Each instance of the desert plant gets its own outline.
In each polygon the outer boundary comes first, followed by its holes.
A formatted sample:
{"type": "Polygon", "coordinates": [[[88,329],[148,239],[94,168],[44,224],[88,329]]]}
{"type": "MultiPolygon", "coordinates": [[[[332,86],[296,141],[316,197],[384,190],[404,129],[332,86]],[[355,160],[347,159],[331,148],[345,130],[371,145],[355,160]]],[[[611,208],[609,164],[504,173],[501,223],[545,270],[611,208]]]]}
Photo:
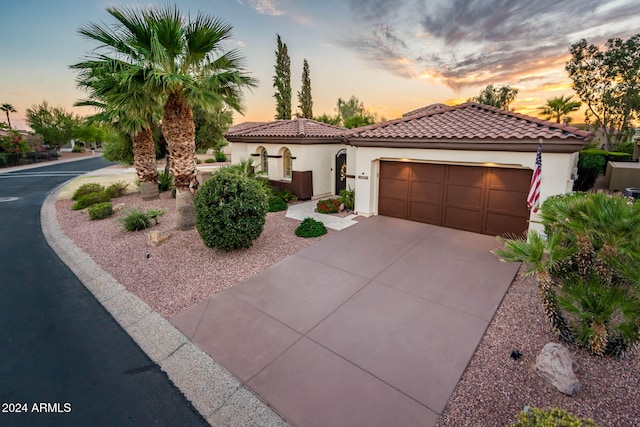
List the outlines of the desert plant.
{"type": "Polygon", "coordinates": [[[170,173],[166,173],[163,171],[159,173],[158,178],[158,188],[160,192],[168,191],[169,190],[173,188],[173,175],[170,173]]]}
{"type": "Polygon", "coordinates": [[[270,197],[268,200],[268,212],[275,212],[282,211],[287,209],[287,203],[280,197],[270,197]]]}
{"type": "Polygon", "coordinates": [[[79,198],[72,207],[72,210],[79,210],[84,209],[92,205],[99,203],[106,202],[110,201],[110,198],[106,191],[99,191],[87,194],[86,194],[79,198]]]}
{"type": "Polygon", "coordinates": [[[547,316],[562,340],[569,342],[578,342],[597,355],[623,356],[640,342],[640,297],[638,293],[640,274],[637,267],[640,261],[640,205],[620,195],[613,196],[603,193],[578,193],[548,198],[542,205],[540,215],[546,234],[546,239],[534,232],[529,233],[528,240],[516,239],[504,239],[504,247],[493,252],[506,261],[518,261],[528,264],[527,272],[536,272],[538,284],[547,316]]]}
{"type": "Polygon", "coordinates": [[[104,191],[105,189],[101,184],[97,183],[85,183],[80,186],[73,194],[71,199],[75,201],[84,195],[96,192],[104,191]]]}
{"type": "Polygon", "coordinates": [[[325,199],[317,202],[316,209],[317,212],[327,214],[338,213],[340,206],[340,202],[336,199],[325,199]]]}
{"type": "Polygon", "coordinates": [[[291,190],[287,189],[282,189],[284,190],[278,191],[275,194],[276,197],[280,197],[281,198],[286,202],[298,200],[298,196],[295,195],[291,190]]]}
{"type": "Polygon", "coordinates": [[[159,224],[159,217],[165,214],[165,210],[161,209],[156,209],[152,208],[147,210],[145,213],[150,220],[153,219],[155,224],[159,224]]]}
{"type": "Polygon", "coordinates": [[[227,160],[225,153],[219,150],[216,150],[214,153],[216,162],[226,162],[227,160]]]}
{"type": "Polygon", "coordinates": [[[252,178],[235,173],[231,170],[225,168],[213,174],[197,191],[194,201],[196,220],[196,228],[206,246],[227,251],[237,249],[249,248],[253,241],[259,237],[262,232],[266,218],[267,208],[267,197],[264,189],[252,178]]]}
{"type": "Polygon", "coordinates": [[[592,419],[580,418],[564,410],[557,408],[552,408],[544,410],[534,407],[525,407],[525,409],[516,416],[517,422],[510,427],[554,427],[558,426],[575,427],[597,427],[597,425],[592,419]]]}
{"type": "Polygon", "coordinates": [[[112,184],[108,186],[105,190],[105,191],[110,197],[111,198],[116,198],[120,197],[124,195],[129,184],[127,182],[123,181],[119,181],[117,182],[112,184]]]}
{"type": "Polygon", "coordinates": [[[119,221],[123,226],[126,231],[130,232],[142,230],[148,228],[150,225],[150,219],[146,212],[141,211],[137,209],[131,209],[121,218],[119,218],[119,221]]]}
{"type": "Polygon", "coordinates": [[[91,206],[87,209],[87,212],[90,220],[100,220],[108,217],[113,214],[113,207],[111,202],[101,202],[103,203],[98,203],[91,206]]]}
{"type": "Polygon", "coordinates": [[[316,237],[326,234],[327,230],[323,223],[307,216],[300,224],[295,231],[296,236],[305,238],[316,237]]]}
{"type": "Polygon", "coordinates": [[[338,199],[340,203],[344,204],[344,207],[349,210],[353,210],[355,205],[355,190],[354,190],[349,187],[348,189],[343,189],[339,191],[340,196],[339,199],[338,199]]]}

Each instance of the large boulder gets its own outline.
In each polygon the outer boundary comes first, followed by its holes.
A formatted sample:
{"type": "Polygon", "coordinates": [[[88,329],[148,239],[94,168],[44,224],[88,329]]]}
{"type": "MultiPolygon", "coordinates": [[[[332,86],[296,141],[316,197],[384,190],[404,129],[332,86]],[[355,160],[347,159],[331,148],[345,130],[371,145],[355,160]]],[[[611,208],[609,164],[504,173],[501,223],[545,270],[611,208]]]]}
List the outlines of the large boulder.
{"type": "Polygon", "coordinates": [[[545,345],[539,354],[536,359],[535,370],[536,374],[544,379],[555,387],[561,392],[572,397],[580,390],[581,384],[574,372],[578,368],[568,349],[560,344],[550,342],[545,345]]]}

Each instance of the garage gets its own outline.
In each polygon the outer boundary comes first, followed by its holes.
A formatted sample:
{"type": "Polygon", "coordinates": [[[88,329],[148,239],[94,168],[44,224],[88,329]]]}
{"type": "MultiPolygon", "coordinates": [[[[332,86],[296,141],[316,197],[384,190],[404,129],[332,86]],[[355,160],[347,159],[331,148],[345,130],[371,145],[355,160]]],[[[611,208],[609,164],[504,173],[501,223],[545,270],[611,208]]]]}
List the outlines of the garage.
{"type": "Polygon", "coordinates": [[[379,173],[379,190],[378,213],[384,215],[490,235],[523,234],[528,228],[529,211],[526,202],[532,171],[525,169],[399,161],[381,161],[379,173]]]}

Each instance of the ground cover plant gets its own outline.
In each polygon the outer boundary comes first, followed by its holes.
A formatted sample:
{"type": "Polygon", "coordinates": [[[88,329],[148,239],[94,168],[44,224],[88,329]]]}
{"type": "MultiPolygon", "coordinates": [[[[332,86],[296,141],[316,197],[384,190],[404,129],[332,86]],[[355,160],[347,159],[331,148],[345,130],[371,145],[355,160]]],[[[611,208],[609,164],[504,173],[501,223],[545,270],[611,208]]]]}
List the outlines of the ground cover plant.
{"type": "Polygon", "coordinates": [[[108,186],[105,190],[105,191],[109,196],[111,198],[117,198],[122,196],[125,194],[129,184],[127,182],[123,181],[119,181],[117,182],[112,184],[108,186]]]}
{"type": "Polygon", "coordinates": [[[545,410],[533,407],[526,407],[523,411],[516,416],[517,422],[510,427],[554,427],[558,426],[577,427],[598,427],[596,423],[590,419],[580,418],[568,412],[558,408],[552,408],[545,410]]]}
{"type": "Polygon", "coordinates": [[[317,212],[327,214],[337,213],[339,211],[340,203],[337,199],[325,199],[317,202],[316,208],[317,212]]]}
{"type": "Polygon", "coordinates": [[[287,209],[287,204],[285,200],[280,197],[270,197],[268,200],[268,212],[275,212],[282,211],[287,209]]]}
{"type": "Polygon", "coordinates": [[[94,204],[106,202],[110,201],[110,196],[105,190],[85,194],[78,198],[72,208],[74,210],[79,210],[84,209],[94,204]]]}
{"type": "Polygon", "coordinates": [[[314,220],[313,218],[307,217],[300,224],[295,231],[296,236],[305,238],[316,237],[323,235],[327,233],[327,229],[321,221],[314,220]]]}
{"type": "Polygon", "coordinates": [[[120,218],[118,220],[122,225],[125,230],[129,232],[138,231],[151,227],[151,220],[154,220],[155,225],[159,223],[158,218],[163,215],[164,215],[165,211],[161,209],[148,209],[144,211],[137,209],[131,209],[120,218]]]}
{"type": "Polygon", "coordinates": [[[606,355],[620,357],[635,349],[640,341],[640,254],[640,205],[625,197],[600,193],[577,193],[550,197],[543,204],[540,211],[545,236],[534,231],[530,232],[527,239],[503,239],[504,247],[493,252],[506,261],[524,262],[528,266],[527,273],[536,275],[538,287],[546,314],[553,329],[564,342],[579,344],[599,356],[606,355]]]}
{"type": "Polygon", "coordinates": [[[107,218],[113,214],[113,207],[111,202],[101,202],[103,203],[98,203],[91,206],[87,209],[87,212],[90,220],[99,220],[107,218]]]}
{"type": "Polygon", "coordinates": [[[81,197],[87,194],[103,191],[105,190],[104,186],[98,183],[85,183],[80,186],[74,193],[71,198],[72,200],[76,201],[81,197]]]}

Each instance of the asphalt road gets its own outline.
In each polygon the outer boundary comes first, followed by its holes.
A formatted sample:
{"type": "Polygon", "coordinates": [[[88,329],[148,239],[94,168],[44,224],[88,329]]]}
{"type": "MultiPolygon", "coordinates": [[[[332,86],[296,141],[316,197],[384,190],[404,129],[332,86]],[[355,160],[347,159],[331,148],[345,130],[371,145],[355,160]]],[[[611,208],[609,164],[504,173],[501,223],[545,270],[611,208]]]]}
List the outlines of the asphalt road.
{"type": "Polygon", "coordinates": [[[32,169],[0,174],[0,426],[204,426],[208,425],[156,364],[152,362],[48,246],[42,234],[40,223],[40,208],[49,191],[72,177],[109,165],[101,157],[32,169]]]}

